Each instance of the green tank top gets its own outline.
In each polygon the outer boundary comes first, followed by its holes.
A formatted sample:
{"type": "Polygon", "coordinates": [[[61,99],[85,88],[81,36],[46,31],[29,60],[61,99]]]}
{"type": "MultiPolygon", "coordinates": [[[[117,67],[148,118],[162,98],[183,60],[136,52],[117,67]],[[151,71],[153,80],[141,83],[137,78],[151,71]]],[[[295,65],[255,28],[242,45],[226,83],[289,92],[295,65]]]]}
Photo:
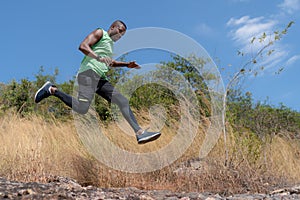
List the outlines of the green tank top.
{"type": "MultiPolygon", "coordinates": [[[[95,72],[102,78],[107,79],[106,74],[109,69],[109,65],[108,67],[105,63],[100,62],[95,59],[88,56],[85,56],[82,61],[81,64],[79,71],[79,73],[83,72],[87,70],[91,69],[95,72]]],[[[103,33],[103,35],[101,39],[94,45],[93,44],[92,49],[98,56],[103,57],[108,57],[112,58],[113,52],[113,41],[110,37],[108,33],[102,29],[103,33]]]]}

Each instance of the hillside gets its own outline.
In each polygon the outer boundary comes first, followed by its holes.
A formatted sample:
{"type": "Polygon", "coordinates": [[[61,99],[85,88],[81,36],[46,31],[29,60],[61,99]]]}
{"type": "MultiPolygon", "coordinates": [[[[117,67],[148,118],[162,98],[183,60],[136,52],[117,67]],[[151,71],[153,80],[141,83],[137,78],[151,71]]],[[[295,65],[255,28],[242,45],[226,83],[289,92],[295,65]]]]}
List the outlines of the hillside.
{"type": "MultiPolygon", "coordinates": [[[[199,150],[203,140],[203,136],[206,125],[202,124],[190,147],[174,162],[167,166],[155,171],[144,173],[132,173],[124,171],[115,170],[101,163],[88,152],[79,139],[73,121],[59,121],[54,118],[46,120],[34,115],[25,118],[15,114],[0,117],[0,157],[2,161],[0,165],[0,176],[10,180],[26,182],[48,183],[48,176],[62,176],[74,179],[83,186],[91,185],[95,187],[106,188],[120,188],[134,187],[144,190],[168,190],[174,192],[196,192],[200,193],[207,192],[228,196],[233,194],[254,193],[266,193],[278,188],[299,183],[300,149],[298,140],[289,140],[281,136],[276,136],[266,146],[262,146],[250,132],[246,132],[238,137],[234,133],[230,134],[228,147],[229,151],[229,164],[224,165],[224,145],[221,137],[215,147],[205,159],[198,160],[199,150]]],[[[163,148],[174,136],[172,129],[166,128],[162,129],[163,136],[157,141],[141,146],[136,143],[133,136],[124,134],[121,138],[120,131],[115,124],[100,124],[109,139],[121,148],[136,152],[148,152],[163,148]]],[[[147,119],[138,119],[142,122],[147,122],[147,119]]]]}

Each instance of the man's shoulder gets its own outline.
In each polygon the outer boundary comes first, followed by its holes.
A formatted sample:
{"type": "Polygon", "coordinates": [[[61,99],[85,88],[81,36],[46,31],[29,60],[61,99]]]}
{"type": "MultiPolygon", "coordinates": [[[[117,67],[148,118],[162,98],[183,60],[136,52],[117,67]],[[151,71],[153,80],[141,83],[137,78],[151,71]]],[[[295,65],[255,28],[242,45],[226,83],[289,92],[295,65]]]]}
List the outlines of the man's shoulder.
{"type": "Polygon", "coordinates": [[[96,30],[103,31],[103,32],[107,32],[107,31],[100,27],[97,27],[96,30]]]}

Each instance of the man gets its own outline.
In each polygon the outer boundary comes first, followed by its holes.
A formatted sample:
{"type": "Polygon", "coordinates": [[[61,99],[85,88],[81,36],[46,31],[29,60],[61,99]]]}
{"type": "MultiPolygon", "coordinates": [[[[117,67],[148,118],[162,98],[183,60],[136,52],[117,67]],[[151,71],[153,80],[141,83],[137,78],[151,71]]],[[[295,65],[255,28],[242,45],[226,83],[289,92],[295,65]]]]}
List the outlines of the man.
{"type": "Polygon", "coordinates": [[[130,108],[128,100],[115,89],[107,79],[106,74],[110,67],[124,67],[140,69],[140,66],[135,62],[123,62],[114,60],[111,58],[113,53],[113,43],[119,40],[125,33],[127,28],[125,23],[119,20],[113,22],[108,31],[99,28],[95,30],[86,37],[79,46],[79,50],[85,55],[82,61],[77,77],[79,88],[77,99],[61,91],[49,81],[44,84],[36,93],[34,99],[37,104],[42,100],[52,95],[58,98],[75,111],[81,114],[85,114],[87,113],[95,93],[101,96],[110,102],[117,104],[121,111],[124,117],[136,133],[136,137],[139,144],[148,142],[158,138],[161,133],[159,132],[148,132],[140,128],[134,115],[130,108]]]}

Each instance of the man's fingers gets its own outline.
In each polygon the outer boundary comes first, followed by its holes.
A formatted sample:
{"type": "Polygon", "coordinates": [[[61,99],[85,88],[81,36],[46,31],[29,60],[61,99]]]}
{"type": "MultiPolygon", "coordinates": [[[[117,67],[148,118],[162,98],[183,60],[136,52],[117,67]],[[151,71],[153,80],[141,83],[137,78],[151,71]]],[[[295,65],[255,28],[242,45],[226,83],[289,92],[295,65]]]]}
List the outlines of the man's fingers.
{"type": "Polygon", "coordinates": [[[103,57],[103,59],[102,57],[100,61],[104,63],[109,66],[112,64],[112,59],[109,57],[103,57]]]}
{"type": "Polygon", "coordinates": [[[134,68],[139,67],[137,66],[139,65],[134,62],[130,62],[128,66],[130,68],[134,68]]]}

